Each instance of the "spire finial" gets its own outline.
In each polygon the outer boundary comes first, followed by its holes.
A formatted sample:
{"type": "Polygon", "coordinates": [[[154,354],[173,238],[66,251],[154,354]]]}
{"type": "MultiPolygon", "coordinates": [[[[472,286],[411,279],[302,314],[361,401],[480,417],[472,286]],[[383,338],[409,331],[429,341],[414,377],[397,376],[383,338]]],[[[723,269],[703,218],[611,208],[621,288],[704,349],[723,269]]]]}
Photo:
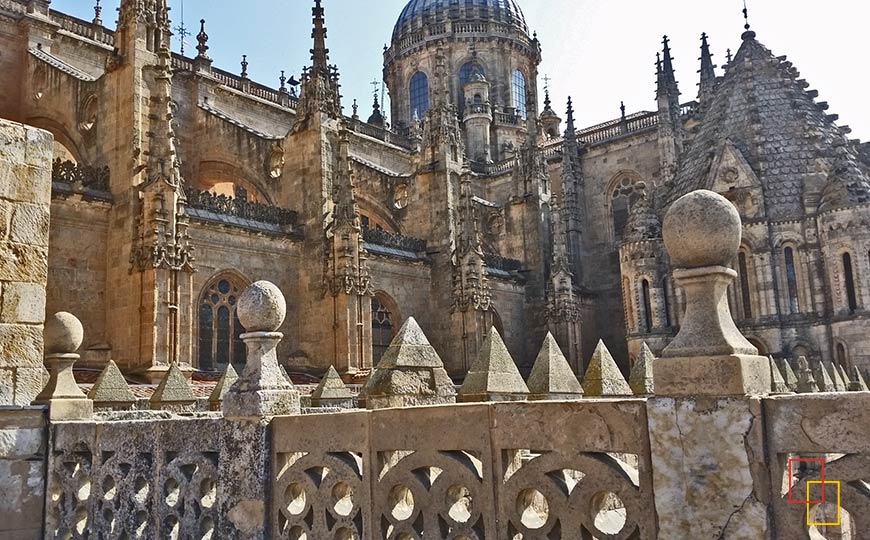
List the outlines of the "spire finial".
{"type": "Polygon", "coordinates": [[[279,81],[280,83],[279,92],[285,93],[287,92],[286,83],[287,78],[286,78],[284,69],[280,71],[279,81]]]}
{"type": "Polygon", "coordinates": [[[666,34],[662,39],[663,47],[662,55],[657,55],[658,96],[664,95],[679,96],[678,84],[675,77],[675,73],[670,46],[670,40],[666,34]]]}
{"type": "Polygon", "coordinates": [[[354,99],[353,102],[352,108],[353,112],[352,118],[355,119],[359,118],[358,117],[358,108],[359,108],[357,100],[358,99],[354,99]]]}
{"type": "Polygon", "coordinates": [[[313,24],[312,37],[314,45],[311,51],[312,69],[325,74],[329,74],[329,51],[326,47],[327,30],[325,24],[324,9],[320,0],[315,0],[312,11],[313,17],[313,24]]]}
{"type": "Polygon", "coordinates": [[[92,22],[96,26],[102,26],[103,22],[101,18],[102,7],[101,6],[101,0],[97,0],[94,8],[95,16],[92,22]]]}
{"type": "Polygon", "coordinates": [[[744,2],[743,14],[745,22],[744,29],[747,31],[749,31],[751,27],[749,20],[748,8],[746,0],[744,0],[743,4],[744,2]]]}
{"type": "Polygon", "coordinates": [[[732,52],[730,48],[728,48],[726,52],[726,57],[727,63],[729,66],[732,62],[733,61],[732,52]]]}
{"type": "Polygon", "coordinates": [[[197,48],[199,58],[208,58],[206,53],[209,48],[207,44],[209,37],[205,30],[205,18],[200,20],[201,25],[201,29],[197,36],[197,48]]]}
{"type": "Polygon", "coordinates": [[[248,73],[247,69],[249,64],[247,60],[247,55],[242,55],[241,68],[242,68],[241,73],[241,78],[243,79],[247,79],[248,75],[248,73]]]}
{"type": "Polygon", "coordinates": [[[179,25],[174,29],[178,36],[180,44],[180,52],[183,57],[185,50],[185,39],[191,35],[186,26],[184,22],[184,4],[183,0],[182,0],[181,5],[181,20],[179,25]]]}
{"type": "Polygon", "coordinates": [[[572,98],[569,95],[567,103],[566,137],[568,139],[573,139],[576,135],[575,128],[574,111],[572,98]]]}

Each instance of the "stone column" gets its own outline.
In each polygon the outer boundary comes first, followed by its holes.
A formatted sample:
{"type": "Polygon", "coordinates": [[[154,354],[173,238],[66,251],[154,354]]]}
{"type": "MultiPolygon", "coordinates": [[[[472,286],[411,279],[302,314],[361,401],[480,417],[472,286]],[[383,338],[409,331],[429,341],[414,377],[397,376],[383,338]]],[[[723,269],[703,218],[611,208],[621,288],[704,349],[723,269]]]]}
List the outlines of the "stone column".
{"type": "Polygon", "coordinates": [[[284,335],[276,331],[283,323],[286,313],[286,302],[280,290],[272,283],[261,281],[251,285],[239,299],[237,306],[239,321],[248,332],[240,336],[247,348],[247,363],[241,375],[223,395],[222,411],[226,419],[222,431],[219,473],[221,485],[227,486],[221,501],[221,511],[224,516],[219,537],[228,540],[262,540],[268,537],[270,519],[267,501],[271,492],[272,478],[270,418],[274,416],[300,413],[299,394],[282,372],[277,360],[276,347],[284,335]]]}
{"type": "Polygon", "coordinates": [[[49,418],[52,422],[61,421],[87,420],[93,417],[93,403],[78,386],[73,375],[73,365],[81,356],[75,353],[81,345],[84,335],[82,324],[73,314],[60,312],[47,319],[44,331],[45,361],[50,373],[49,381],[33,403],[37,405],[49,405],[49,418]]]}
{"type": "Polygon", "coordinates": [[[736,258],[741,239],[741,219],[730,201],[711,191],[697,191],[680,198],[670,208],[664,220],[664,241],[675,269],[674,278],[686,293],[686,312],[679,333],[653,364],[656,396],[648,400],[649,429],[660,540],[766,539],[771,535],[768,520],[769,479],[764,458],[760,397],[768,393],[772,383],[769,364],[736,328],[728,308],[726,292],[737,273],[725,265],[736,258]]]}

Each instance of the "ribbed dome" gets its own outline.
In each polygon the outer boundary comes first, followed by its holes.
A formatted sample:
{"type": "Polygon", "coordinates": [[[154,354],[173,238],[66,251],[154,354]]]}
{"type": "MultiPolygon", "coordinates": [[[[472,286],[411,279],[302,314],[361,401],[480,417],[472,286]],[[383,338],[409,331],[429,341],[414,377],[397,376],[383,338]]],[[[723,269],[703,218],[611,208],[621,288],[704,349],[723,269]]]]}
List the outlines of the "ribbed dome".
{"type": "Polygon", "coordinates": [[[425,24],[444,22],[448,20],[455,22],[469,22],[490,21],[499,22],[515,26],[519,30],[528,33],[528,27],[521,9],[514,0],[410,0],[402,12],[396,24],[393,35],[394,41],[406,34],[419,29],[425,24]]]}

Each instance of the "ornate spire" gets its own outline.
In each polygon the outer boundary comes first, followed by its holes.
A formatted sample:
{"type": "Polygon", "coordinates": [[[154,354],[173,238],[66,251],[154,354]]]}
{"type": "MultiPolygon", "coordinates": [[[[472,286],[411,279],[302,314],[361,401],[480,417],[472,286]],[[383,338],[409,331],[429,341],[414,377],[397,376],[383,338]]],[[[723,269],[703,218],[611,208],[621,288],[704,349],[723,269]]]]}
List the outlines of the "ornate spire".
{"type": "Polygon", "coordinates": [[[668,36],[663,36],[663,52],[661,57],[657,56],[658,90],[658,97],[665,94],[679,96],[678,84],[675,77],[675,73],[668,36]]]}
{"type": "Polygon", "coordinates": [[[95,26],[102,26],[103,22],[101,18],[102,7],[101,4],[101,0],[97,0],[94,8],[95,16],[92,22],[95,26]]]}
{"type": "Polygon", "coordinates": [[[460,196],[458,212],[457,239],[452,259],[454,267],[454,311],[465,312],[471,310],[487,311],[490,307],[492,297],[488,278],[486,273],[481,234],[472,188],[470,175],[465,174],[460,179],[460,196]]]}
{"type": "Polygon", "coordinates": [[[240,64],[242,69],[241,68],[241,72],[240,76],[243,80],[248,78],[248,73],[247,69],[249,64],[247,60],[247,55],[242,55],[242,60],[240,64]]]}
{"type": "Polygon", "coordinates": [[[715,89],[716,79],[715,66],[712,61],[713,56],[710,51],[706,33],[702,33],[701,40],[702,44],[700,62],[701,60],[699,91],[699,101],[704,102],[711,96],[715,89]]]}
{"type": "Polygon", "coordinates": [[[315,0],[315,5],[312,10],[313,16],[313,23],[312,38],[314,42],[313,48],[311,51],[312,69],[325,74],[329,74],[329,51],[326,47],[327,30],[325,24],[325,11],[321,4],[321,0],[315,0]]]}
{"type": "Polygon", "coordinates": [[[544,109],[541,115],[542,117],[553,116],[557,116],[551,105],[551,101],[549,93],[549,89],[545,87],[545,92],[544,109]]]}
{"type": "Polygon", "coordinates": [[[200,31],[196,36],[198,44],[196,48],[198,52],[198,58],[205,59],[209,59],[207,52],[209,48],[207,44],[209,37],[205,30],[205,19],[200,19],[201,27],[200,31]]]}
{"type": "Polygon", "coordinates": [[[576,143],[576,133],[574,115],[574,111],[572,99],[569,95],[567,103],[567,115],[565,136],[566,140],[569,140],[576,143]]]}
{"type": "Polygon", "coordinates": [[[381,112],[377,94],[374,94],[373,109],[372,115],[368,119],[367,123],[380,127],[384,127],[384,118],[381,112]]]}

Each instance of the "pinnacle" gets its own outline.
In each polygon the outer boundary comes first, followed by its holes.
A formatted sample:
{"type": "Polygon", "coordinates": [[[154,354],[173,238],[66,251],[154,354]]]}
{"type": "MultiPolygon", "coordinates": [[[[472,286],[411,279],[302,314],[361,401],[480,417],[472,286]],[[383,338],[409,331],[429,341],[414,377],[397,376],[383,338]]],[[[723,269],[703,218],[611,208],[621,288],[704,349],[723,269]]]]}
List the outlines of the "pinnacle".
{"type": "Polygon", "coordinates": [[[797,381],[797,386],[796,391],[799,393],[811,393],[818,392],[819,388],[816,383],[812,370],[810,368],[806,357],[802,356],[798,358],[798,368],[796,373],[797,381]]]}
{"type": "Polygon", "coordinates": [[[582,384],[585,393],[589,396],[628,396],[632,395],[631,389],[623,377],[612,356],[602,340],[600,339],[587,368],[582,384]]]}
{"type": "Polygon", "coordinates": [[[443,363],[436,351],[431,345],[420,327],[413,317],[409,317],[399,330],[382,357],[377,368],[416,367],[443,368],[443,363]]]}
{"type": "Polygon", "coordinates": [[[525,399],[529,391],[513,359],[507,349],[500,335],[494,328],[491,328],[481,348],[479,356],[470,369],[462,386],[459,391],[460,398],[465,401],[476,401],[483,400],[487,401],[525,399]]]}
{"type": "Polygon", "coordinates": [[[222,401],[225,394],[236,380],[239,378],[237,372],[230,363],[210,395],[208,399],[210,406],[213,410],[220,410],[220,404],[222,401]]]}
{"type": "Polygon", "coordinates": [[[654,395],[654,390],[653,369],[654,355],[645,342],[642,344],[640,353],[637,360],[631,370],[629,380],[629,385],[632,391],[636,395],[654,395]]]}
{"type": "Polygon", "coordinates": [[[820,392],[835,392],[836,389],[829,373],[821,361],[817,361],[813,363],[812,371],[814,375],[816,383],[820,392]]]}
{"type": "Polygon", "coordinates": [[[847,390],[846,385],[839,371],[832,361],[828,361],[825,366],[832,376],[831,378],[833,382],[834,388],[836,392],[846,392],[847,390]]]}
{"type": "Polygon", "coordinates": [[[786,384],[791,392],[797,391],[798,380],[791,366],[791,365],[787,359],[782,359],[779,364],[781,373],[786,384]]]}
{"type": "Polygon", "coordinates": [[[770,368],[772,385],[771,390],[772,394],[788,394],[792,393],[776,363],[772,356],[768,356],[770,368]]]}
{"type": "Polygon", "coordinates": [[[164,378],[160,383],[150,399],[151,407],[158,407],[163,404],[192,404],[196,399],[194,394],[183,374],[181,372],[176,362],[172,362],[164,378]]]}
{"type": "Polygon", "coordinates": [[[351,392],[344,383],[334,366],[330,367],[311,396],[313,400],[328,399],[352,399],[351,392]]]}
{"type": "Polygon", "coordinates": [[[866,391],[870,390],[861,373],[857,366],[853,366],[852,371],[853,375],[852,379],[849,384],[849,391],[866,391]]]}
{"type": "Polygon", "coordinates": [[[111,359],[103,371],[102,371],[88,394],[88,398],[94,401],[95,406],[130,405],[134,404],[137,400],[135,396],[130,389],[123,375],[114,361],[111,359]]]}
{"type": "Polygon", "coordinates": [[[545,399],[549,396],[559,398],[568,395],[579,397],[583,395],[583,389],[554,337],[548,332],[532,369],[528,382],[528,389],[534,397],[531,399],[545,399]]]}

